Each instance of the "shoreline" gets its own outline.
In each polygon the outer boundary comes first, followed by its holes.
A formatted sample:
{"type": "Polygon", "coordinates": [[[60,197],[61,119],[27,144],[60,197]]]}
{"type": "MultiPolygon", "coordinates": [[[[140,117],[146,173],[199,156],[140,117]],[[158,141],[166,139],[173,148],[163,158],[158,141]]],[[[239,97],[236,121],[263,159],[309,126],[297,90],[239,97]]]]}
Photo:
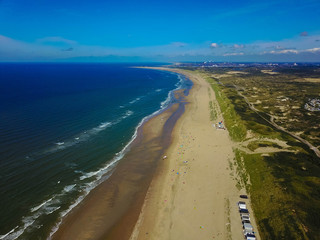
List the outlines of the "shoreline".
{"type": "Polygon", "coordinates": [[[83,200],[79,205],[72,209],[49,239],[82,239],[129,238],[133,227],[138,217],[148,188],[159,160],[162,157],[164,149],[169,146],[171,133],[176,121],[180,117],[184,110],[185,103],[182,99],[181,89],[173,89],[172,93],[178,102],[171,105],[168,108],[159,110],[142,120],[142,124],[137,127],[137,136],[132,142],[126,155],[118,163],[112,175],[106,180],[93,189],[83,200]],[[148,174],[142,172],[141,165],[148,174]],[[132,225],[131,231],[128,225],[132,225]],[[127,230],[123,231],[124,225],[127,230]]]}

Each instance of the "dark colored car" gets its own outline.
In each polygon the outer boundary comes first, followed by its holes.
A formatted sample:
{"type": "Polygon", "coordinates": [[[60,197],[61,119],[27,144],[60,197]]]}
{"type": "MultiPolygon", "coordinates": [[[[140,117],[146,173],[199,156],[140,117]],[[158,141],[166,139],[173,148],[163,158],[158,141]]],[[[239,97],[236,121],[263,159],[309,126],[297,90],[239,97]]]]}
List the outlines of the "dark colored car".
{"type": "Polygon", "coordinates": [[[249,213],[248,209],[240,209],[239,212],[242,213],[249,213]]]}
{"type": "Polygon", "coordinates": [[[240,195],[240,198],[247,199],[248,199],[248,196],[246,195],[240,195]]]}
{"type": "Polygon", "coordinates": [[[250,240],[256,240],[256,238],[254,234],[251,234],[249,233],[245,235],[245,239],[250,240]]]}
{"type": "Polygon", "coordinates": [[[244,220],[243,219],[242,224],[247,223],[251,224],[250,223],[250,221],[248,220],[244,220]]]}

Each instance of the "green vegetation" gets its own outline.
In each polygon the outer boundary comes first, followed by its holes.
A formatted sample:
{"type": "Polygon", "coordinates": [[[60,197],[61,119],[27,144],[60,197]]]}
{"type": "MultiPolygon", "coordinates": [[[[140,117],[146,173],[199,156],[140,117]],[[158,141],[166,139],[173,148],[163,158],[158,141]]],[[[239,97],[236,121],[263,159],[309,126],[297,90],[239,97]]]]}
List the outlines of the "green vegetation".
{"type": "Polygon", "coordinates": [[[304,101],[309,97],[316,96],[320,91],[320,85],[295,79],[309,76],[315,73],[311,71],[298,71],[296,76],[290,69],[279,71],[281,74],[273,75],[263,73],[258,69],[245,69],[246,74],[226,74],[230,69],[219,68],[216,70],[209,69],[201,71],[202,76],[206,78],[214,91],[224,119],[225,124],[232,139],[240,144],[246,140],[250,140],[247,146],[250,151],[242,151],[243,147],[234,149],[235,155],[236,169],[239,177],[237,187],[240,188],[245,187],[250,196],[261,239],[320,239],[320,160],[308,147],[287,134],[278,130],[264,119],[269,119],[268,114],[274,115],[277,124],[293,132],[299,132],[301,137],[306,139],[316,146],[320,146],[320,114],[303,109],[304,101]],[[279,151],[267,154],[250,152],[263,147],[277,148],[279,151]],[[250,109],[245,99],[238,94],[237,89],[244,96],[259,110],[259,114],[250,109]],[[273,139],[278,139],[285,142],[289,147],[284,147],[274,143],[273,139]],[[281,151],[281,149],[294,151],[293,152],[281,151]]]}
{"type": "MultiPolygon", "coordinates": [[[[320,146],[320,112],[315,112],[309,111],[304,108],[305,103],[310,99],[319,98],[320,94],[320,73],[319,68],[279,68],[273,69],[277,74],[269,74],[264,71],[267,69],[247,68],[241,71],[246,74],[230,74],[234,69],[226,68],[220,68],[217,73],[215,70],[209,69],[204,70],[218,86],[220,90],[231,100],[234,105],[236,112],[242,115],[242,119],[246,121],[254,120],[259,120],[258,124],[254,127],[261,128],[265,128],[259,124],[271,127],[256,116],[248,114],[242,114],[248,112],[247,103],[243,101],[237,92],[235,86],[237,86],[242,95],[246,97],[250,103],[252,103],[260,112],[274,116],[274,122],[290,131],[298,134],[315,146],[320,146]]],[[[263,133],[268,129],[261,129],[263,133]]],[[[268,115],[265,115],[268,120],[268,115]]]]}
{"type": "Polygon", "coordinates": [[[240,118],[236,113],[234,108],[229,99],[220,91],[219,92],[218,84],[213,81],[213,79],[207,78],[207,79],[211,85],[214,91],[222,113],[224,117],[224,121],[225,125],[228,129],[231,137],[234,141],[240,141],[245,139],[246,135],[246,131],[247,131],[240,118]]]}
{"type": "Polygon", "coordinates": [[[213,121],[215,121],[217,118],[217,114],[216,110],[214,106],[214,103],[211,101],[209,101],[210,116],[210,120],[213,121]]]}
{"type": "Polygon", "coordinates": [[[232,239],[231,233],[230,214],[230,201],[229,199],[225,199],[225,206],[227,218],[226,228],[227,232],[227,239],[230,240],[232,239]]]}
{"type": "Polygon", "coordinates": [[[250,188],[249,181],[249,176],[245,168],[244,163],[244,158],[240,155],[240,151],[238,149],[234,149],[235,154],[236,166],[236,170],[240,178],[241,179],[237,179],[237,187],[244,188],[249,192],[249,186],[250,188]]]}
{"type": "Polygon", "coordinates": [[[271,147],[275,148],[282,149],[282,147],[275,143],[268,141],[254,141],[250,142],[247,146],[247,148],[251,150],[251,151],[255,151],[257,149],[261,147],[271,147]]]}
{"type": "Polygon", "coordinates": [[[250,194],[254,211],[259,227],[259,231],[262,239],[319,239],[320,236],[319,231],[320,220],[317,213],[320,211],[320,185],[319,176],[320,168],[311,164],[308,160],[309,156],[305,154],[298,154],[283,152],[275,153],[269,156],[263,156],[260,154],[248,154],[236,149],[236,157],[237,163],[241,162],[244,164],[239,166],[240,172],[247,172],[250,179],[250,183],[247,181],[248,177],[245,173],[241,175],[244,180],[245,187],[250,194]]]}

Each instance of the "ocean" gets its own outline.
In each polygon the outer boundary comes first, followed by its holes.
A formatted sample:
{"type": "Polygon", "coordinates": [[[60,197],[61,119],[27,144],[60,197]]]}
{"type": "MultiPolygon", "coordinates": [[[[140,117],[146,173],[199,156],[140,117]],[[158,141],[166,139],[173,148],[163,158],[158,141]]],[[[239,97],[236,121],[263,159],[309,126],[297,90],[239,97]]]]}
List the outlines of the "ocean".
{"type": "Polygon", "coordinates": [[[170,106],[175,101],[173,90],[181,88],[189,88],[193,84],[180,74],[148,69],[133,68],[128,64],[58,63],[0,63],[0,220],[0,239],[48,239],[57,229],[63,218],[95,187],[110,176],[116,165],[130,149],[130,143],[134,140],[138,127],[147,119],[170,106]]]}

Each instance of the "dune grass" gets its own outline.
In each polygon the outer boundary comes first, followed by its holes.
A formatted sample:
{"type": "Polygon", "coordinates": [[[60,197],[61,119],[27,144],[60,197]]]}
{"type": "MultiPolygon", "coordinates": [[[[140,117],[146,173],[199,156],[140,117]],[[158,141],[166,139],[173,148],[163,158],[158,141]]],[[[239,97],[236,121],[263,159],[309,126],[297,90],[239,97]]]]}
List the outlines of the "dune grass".
{"type": "Polygon", "coordinates": [[[258,223],[260,235],[264,239],[319,239],[319,218],[317,214],[320,210],[320,196],[319,167],[316,167],[308,161],[308,155],[283,152],[275,153],[268,156],[263,156],[260,154],[248,154],[235,149],[237,163],[242,162],[242,166],[238,164],[243,182],[247,190],[250,194],[255,216],[258,223]]]}
{"type": "Polygon", "coordinates": [[[229,132],[232,139],[232,140],[237,141],[241,141],[245,139],[247,130],[241,119],[236,113],[234,107],[231,102],[226,96],[226,95],[221,92],[218,85],[214,80],[210,78],[206,78],[209,83],[210,83],[212,88],[214,91],[221,111],[224,118],[224,122],[229,132]]]}
{"type": "Polygon", "coordinates": [[[209,101],[210,118],[211,121],[213,121],[217,120],[217,113],[215,108],[214,105],[213,101],[209,101]]]}
{"type": "Polygon", "coordinates": [[[247,148],[251,150],[252,151],[254,151],[259,148],[264,147],[271,147],[279,149],[282,149],[282,147],[275,143],[268,141],[254,141],[250,142],[247,146],[247,148]]]}

